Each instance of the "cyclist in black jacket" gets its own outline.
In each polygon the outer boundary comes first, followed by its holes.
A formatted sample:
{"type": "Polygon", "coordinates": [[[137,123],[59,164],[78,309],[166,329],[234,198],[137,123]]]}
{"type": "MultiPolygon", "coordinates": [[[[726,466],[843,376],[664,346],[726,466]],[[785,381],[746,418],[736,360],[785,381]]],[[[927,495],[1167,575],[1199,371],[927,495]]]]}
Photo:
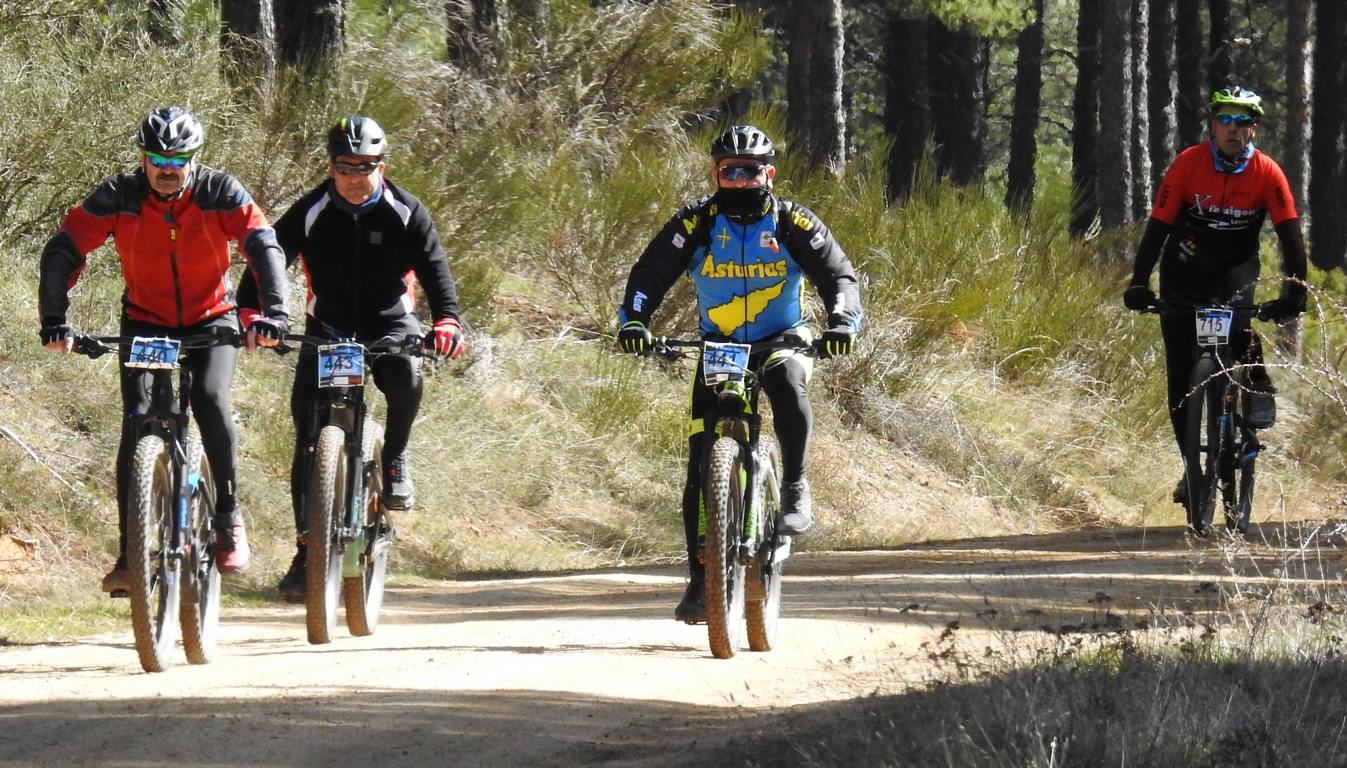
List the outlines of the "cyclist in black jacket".
{"type": "MultiPolygon", "coordinates": [[[[653,239],[631,271],[619,315],[619,343],[626,352],[642,353],[653,343],[649,320],[677,279],[686,272],[696,286],[702,336],[745,343],[764,341],[789,333],[807,337],[802,308],[804,277],[814,285],[828,312],[828,328],[823,337],[829,354],[850,354],[862,317],[857,275],[849,259],[820,220],[804,206],[772,195],[775,151],[771,141],[758,127],[743,125],[730,128],[712,143],[713,177],[718,191],[684,206],[653,239]]],[[[791,535],[805,532],[813,523],[809,487],[805,478],[806,453],[812,417],[807,387],[813,361],[794,352],[772,352],[760,382],[772,405],[774,429],[783,453],[780,530],[791,535]]],[[[674,615],[678,621],[705,621],[703,594],[704,567],[697,558],[701,459],[704,448],[703,419],[715,406],[714,392],[701,381],[700,368],[693,382],[688,468],[682,506],[691,582],[674,615]]]]}
{"type": "MultiPolygon", "coordinates": [[[[274,225],[288,265],[300,258],[308,283],[305,334],[370,339],[421,335],[421,324],[414,312],[414,287],[419,281],[427,298],[434,325],[424,344],[441,356],[459,358],[465,347],[454,280],[431,215],[415,197],[384,177],[387,142],[383,129],[370,117],[352,116],[341,119],[328,133],[329,179],[297,200],[274,225]]],[[[387,412],[383,462],[384,472],[383,501],[389,509],[410,510],[415,500],[406,450],[423,391],[418,357],[399,355],[378,357],[372,365],[375,383],[385,396],[387,412]]],[[[312,405],[317,386],[313,349],[304,349],[298,360],[290,405],[297,436],[291,476],[292,499],[299,541],[294,561],[278,587],[284,597],[302,599],[305,583],[304,513],[298,498],[307,481],[309,446],[302,444],[311,427],[312,405]]],[[[242,307],[253,307],[252,281],[244,278],[239,300],[242,307]]],[[[247,309],[243,311],[245,324],[252,317],[247,309]]]]}

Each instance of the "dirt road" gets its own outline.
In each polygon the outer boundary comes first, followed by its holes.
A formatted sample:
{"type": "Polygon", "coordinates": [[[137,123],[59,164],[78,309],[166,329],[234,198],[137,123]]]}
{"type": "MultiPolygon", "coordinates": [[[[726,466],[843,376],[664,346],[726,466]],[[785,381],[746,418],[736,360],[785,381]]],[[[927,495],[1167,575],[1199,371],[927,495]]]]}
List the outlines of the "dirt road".
{"type": "Polygon", "coordinates": [[[463,766],[677,765],[738,764],[727,747],[732,729],[770,730],[787,707],[901,690],[934,675],[931,647],[954,621],[964,642],[1015,643],[1018,638],[1153,622],[1158,610],[1199,612],[1217,607],[1221,594],[1285,578],[1334,579],[1343,569],[1337,550],[1301,552],[1280,543],[1281,529],[1257,533],[1272,542],[1231,548],[1189,541],[1173,528],[931,543],[898,551],[802,554],[789,561],[780,648],[768,654],[743,653],[730,660],[715,660],[707,650],[705,630],[670,620],[684,581],[674,569],[625,570],[560,576],[392,586],[379,632],[315,647],[305,643],[302,606],[228,609],[217,660],[203,668],[181,664],[160,675],[141,673],[127,630],[70,642],[0,648],[0,766],[156,766],[165,765],[326,766],[463,766]]]}

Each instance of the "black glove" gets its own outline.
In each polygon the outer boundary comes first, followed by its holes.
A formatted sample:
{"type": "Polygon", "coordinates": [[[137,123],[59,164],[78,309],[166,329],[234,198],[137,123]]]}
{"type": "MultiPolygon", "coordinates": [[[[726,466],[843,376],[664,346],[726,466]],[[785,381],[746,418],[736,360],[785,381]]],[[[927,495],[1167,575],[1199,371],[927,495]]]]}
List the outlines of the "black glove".
{"type": "Polygon", "coordinates": [[[62,322],[57,323],[48,323],[43,325],[40,331],[40,340],[43,345],[66,342],[73,334],[73,329],[69,324],[62,322]]]}
{"type": "Polygon", "coordinates": [[[830,327],[822,336],[819,343],[821,356],[826,358],[837,357],[850,354],[855,350],[855,332],[848,324],[830,327]]]}
{"type": "Polygon", "coordinates": [[[258,317],[252,321],[249,328],[257,337],[280,342],[288,329],[288,324],[286,320],[278,317],[258,317]]]}
{"type": "Polygon", "coordinates": [[[1259,306],[1258,315],[1259,320],[1272,321],[1280,323],[1288,321],[1302,314],[1306,310],[1307,300],[1306,295],[1303,291],[1292,290],[1275,300],[1267,302],[1259,306]]]}
{"type": "Polygon", "coordinates": [[[1123,294],[1123,303],[1130,310],[1138,312],[1148,311],[1158,305],[1158,299],[1155,293],[1147,285],[1129,285],[1123,294]]]}
{"type": "Polygon", "coordinates": [[[633,354],[642,354],[648,351],[653,346],[654,340],[653,336],[643,323],[639,321],[630,321],[623,325],[618,334],[618,343],[623,351],[633,354]]]}

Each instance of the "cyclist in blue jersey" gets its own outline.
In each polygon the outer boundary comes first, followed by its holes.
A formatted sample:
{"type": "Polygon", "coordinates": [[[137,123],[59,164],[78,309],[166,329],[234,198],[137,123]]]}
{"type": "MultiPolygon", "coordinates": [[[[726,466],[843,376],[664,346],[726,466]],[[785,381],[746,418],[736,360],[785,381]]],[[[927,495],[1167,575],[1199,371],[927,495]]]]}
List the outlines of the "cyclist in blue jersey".
{"type": "MultiPolygon", "coordinates": [[[[649,320],[680,275],[687,273],[697,291],[701,334],[706,338],[748,343],[765,341],[788,334],[809,338],[802,309],[804,277],[814,285],[828,312],[828,330],[822,335],[828,355],[850,354],[862,319],[858,279],[851,262],[823,223],[805,206],[773,195],[775,149],[765,133],[752,125],[733,126],[712,142],[714,193],[688,203],[674,215],[650,243],[631,271],[619,313],[618,343],[624,351],[640,355],[654,343],[649,320]]],[[[811,528],[813,521],[809,488],[805,475],[807,445],[813,417],[806,387],[813,367],[809,358],[789,351],[771,352],[760,383],[772,406],[774,430],[783,452],[780,531],[795,536],[811,528]]],[[[703,589],[704,569],[697,556],[704,419],[715,406],[714,392],[701,381],[700,370],[693,381],[687,474],[682,506],[690,574],[688,587],[674,614],[684,622],[705,621],[703,589]]]]}

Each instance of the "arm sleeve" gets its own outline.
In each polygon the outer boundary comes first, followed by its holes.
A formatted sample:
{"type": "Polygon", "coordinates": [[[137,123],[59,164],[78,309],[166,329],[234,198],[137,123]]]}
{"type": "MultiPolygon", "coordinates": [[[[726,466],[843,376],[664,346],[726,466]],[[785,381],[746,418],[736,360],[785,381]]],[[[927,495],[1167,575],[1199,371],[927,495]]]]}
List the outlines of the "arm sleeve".
{"type": "Polygon", "coordinates": [[[1152,217],[1148,221],[1142,237],[1136,251],[1132,277],[1129,285],[1148,285],[1151,273],[1160,256],[1162,248],[1173,227],[1156,218],[1152,217]]]}
{"type": "Polygon", "coordinates": [[[1301,282],[1289,282],[1284,284],[1282,293],[1305,293],[1304,281],[1307,273],[1307,259],[1302,230],[1299,218],[1292,218],[1273,225],[1279,239],[1282,251],[1282,274],[1301,282]]]}
{"type": "MultiPolygon", "coordinates": [[[[293,265],[301,252],[303,241],[303,223],[299,214],[300,207],[297,203],[289,209],[275,224],[274,230],[276,243],[284,256],[283,266],[286,270],[293,265]]],[[[240,308],[248,308],[261,311],[261,300],[259,294],[258,272],[254,268],[250,258],[248,265],[240,278],[236,301],[240,308]]],[[[285,290],[288,291],[288,282],[282,274],[281,278],[285,285],[285,290]]]]}
{"type": "Polygon", "coordinates": [[[791,218],[789,226],[784,228],[786,232],[785,245],[817,290],[829,314],[828,325],[847,325],[857,332],[860,328],[863,312],[860,299],[859,281],[853,265],[830,231],[811,210],[794,202],[783,201],[780,216],[791,218]]]}
{"type": "Polygon", "coordinates": [[[649,327],[651,317],[658,308],[668,291],[687,268],[698,243],[703,241],[713,219],[703,205],[695,203],[681,210],[671,218],[650,242],[630,271],[622,303],[619,309],[619,326],[635,320],[649,327]]]}
{"type": "Polygon", "coordinates": [[[459,306],[456,285],[445,252],[433,221],[423,204],[417,204],[408,223],[409,248],[413,250],[411,257],[415,274],[424,291],[434,321],[449,317],[459,318],[459,306]]]}
{"type": "Polygon", "coordinates": [[[98,187],[83,201],[68,212],[59,230],[44,246],[40,259],[39,290],[39,318],[43,324],[57,324],[65,322],[69,304],[68,291],[77,281],[86,264],[87,255],[110,237],[114,229],[121,190],[117,187],[126,180],[110,179],[98,187]]]}

